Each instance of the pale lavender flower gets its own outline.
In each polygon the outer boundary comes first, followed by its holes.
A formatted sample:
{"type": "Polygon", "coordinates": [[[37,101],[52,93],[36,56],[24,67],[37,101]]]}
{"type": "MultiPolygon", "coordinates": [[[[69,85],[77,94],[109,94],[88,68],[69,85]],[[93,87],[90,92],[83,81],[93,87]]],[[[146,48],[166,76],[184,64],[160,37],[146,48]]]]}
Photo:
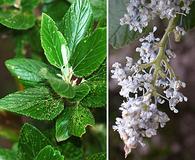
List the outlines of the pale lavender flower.
{"type": "Polygon", "coordinates": [[[135,148],[139,144],[143,146],[145,145],[144,140],[146,138],[150,138],[157,134],[157,129],[160,127],[164,127],[169,120],[169,118],[165,112],[160,111],[157,107],[158,104],[162,104],[168,101],[170,109],[176,113],[179,111],[174,107],[180,102],[187,101],[187,97],[186,97],[178,90],[185,87],[185,83],[178,80],[172,75],[170,73],[172,72],[171,68],[168,68],[166,63],[168,63],[171,58],[176,57],[173,51],[169,49],[165,50],[166,59],[165,57],[160,64],[162,68],[161,71],[166,77],[160,75],[157,77],[154,76],[155,65],[156,64],[152,65],[156,58],[157,58],[159,49],[155,47],[160,40],[160,39],[155,37],[154,32],[156,31],[156,27],[154,27],[153,32],[149,33],[149,35],[145,37],[140,39],[141,47],[137,47],[136,51],[139,53],[140,57],[135,63],[132,58],[126,57],[127,62],[124,67],[118,63],[113,64],[113,70],[111,70],[112,78],[117,80],[118,84],[121,88],[120,95],[125,98],[119,109],[122,111],[122,118],[116,118],[116,123],[113,127],[113,129],[118,131],[121,138],[124,142],[125,146],[124,148],[126,157],[131,151],[131,149],[135,148]],[[151,63],[151,66],[146,68],[142,68],[142,65],[146,65],[151,63]]]}
{"type": "Polygon", "coordinates": [[[129,30],[139,31],[141,33],[143,30],[143,28],[147,27],[150,21],[156,17],[157,16],[158,16],[162,19],[170,19],[177,16],[175,15],[178,14],[189,14],[190,7],[189,7],[191,3],[194,0],[153,0],[149,1],[145,0],[129,0],[129,2],[127,6],[127,11],[124,15],[124,17],[120,19],[120,23],[121,25],[125,25],[125,24],[129,25],[129,30]]]}

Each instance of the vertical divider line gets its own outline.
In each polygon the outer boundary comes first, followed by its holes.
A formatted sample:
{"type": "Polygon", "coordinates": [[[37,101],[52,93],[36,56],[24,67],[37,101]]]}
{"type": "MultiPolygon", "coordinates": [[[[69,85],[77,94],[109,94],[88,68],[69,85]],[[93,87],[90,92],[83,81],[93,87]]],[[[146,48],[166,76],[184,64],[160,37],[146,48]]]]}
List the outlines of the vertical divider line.
{"type": "Polygon", "coordinates": [[[107,160],[109,160],[109,0],[106,0],[106,3],[107,7],[106,5],[107,10],[105,11],[107,11],[106,16],[107,20],[106,18],[107,24],[107,42],[106,40],[107,46],[106,44],[107,48],[107,71],[106,69],[107,73],[106,75],[108,76],[106,77],[107,83],[106,81],[107,87],[107,95],[106,93],[107,97],[106,110],[106,124],[107,130],[106,139],[107,137],[106,143],[107,147],[106,145],[106,152],[107,152],[106,154],[107,160]]]}

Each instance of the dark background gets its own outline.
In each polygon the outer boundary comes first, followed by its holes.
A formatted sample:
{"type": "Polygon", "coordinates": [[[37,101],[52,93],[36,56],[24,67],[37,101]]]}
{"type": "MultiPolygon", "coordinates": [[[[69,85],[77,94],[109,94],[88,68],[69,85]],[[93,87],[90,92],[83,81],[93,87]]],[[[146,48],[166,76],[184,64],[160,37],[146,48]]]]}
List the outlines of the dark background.
{"type": "MultiPolygon", "coordinates": [[[[0,99],[9,93],[16,91],[19,87],[17,81],[13,78],[5,67],[4,63],[6,59],[9,59],[14,57],[14,44],[13,40],[12,33],[11,31],[2,26],[0,26],[0,99]]],[[[0,114],[0,146],[5,147],[11,147],[12,144],[16,141],[17,141],[17,135],[19,134],[19,130],[22,124],[22,118],[15,115],[7,112],[1,111],[0,114]],[[10,136],[6,138],[5,139],[6,136],[10,136]],[[9,140],[7,139],[11,139],[11,141],[9,140]],[[6,130],[6,134],[5,132],[6,130]]]]}

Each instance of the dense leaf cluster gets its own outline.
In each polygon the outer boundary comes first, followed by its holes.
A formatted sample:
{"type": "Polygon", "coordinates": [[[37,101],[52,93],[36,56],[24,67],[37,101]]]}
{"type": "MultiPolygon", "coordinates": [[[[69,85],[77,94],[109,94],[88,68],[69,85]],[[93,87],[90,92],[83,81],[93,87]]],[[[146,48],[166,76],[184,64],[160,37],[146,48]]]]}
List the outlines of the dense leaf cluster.
{"type": "MultiPolygon", "coordinates": [[[[79,138],[75,140],[74,137],[81,137],[86,131],[86,126],[95,126],[95,118],[91,111],[91,108],[104,107],[106,102],[106,67],[105,63],[106,53],[106,42],[105,13],[102,9],[106,8],[104,0],[96,1],[98,0],[76,0],[72,3],[61,0],[57,1],[40,0],[34,0],[30,3],[25,0],[21,0],[19,4],[12,0],[5,1],[1,0],[0,23],[6,27],[18,30],[27,30],[19,33],[14,33],[16,45],[16,57],[10,59],[5,62],[6,67],[10,72],[24,87],[24,89],[8,95],[0,100],[0,109],[12,112],[38,120],[46,120],[55,125],[50,128],[52,140],[30,124],[25,124],[20,131],[19,141],[16,149],[10,150],[0,149],[0,159],[5,160],[14,159],[11,157],[17,157],[18,160],[42,160],[85,159],[89,153],[85,153],[79,138]],[[27,58],[27,52],[25,49],[26,45],[30,46],[31,51],[36,53],[31,55],[32,58],[27,58]],[[43,13],[41,17],[37,17],[37,11],[41,5],[43,13]],[[37,53],[44,52],[46,59],[37,53]],[[75,145],[75,141],[79,141],[79,145],[75,145]],[[96,8],[98,5],[100,9],[96,8]]],[[[105,153],[98,153],[87,158],[88,160],[95,159],[105,159],[105,153]]]]}

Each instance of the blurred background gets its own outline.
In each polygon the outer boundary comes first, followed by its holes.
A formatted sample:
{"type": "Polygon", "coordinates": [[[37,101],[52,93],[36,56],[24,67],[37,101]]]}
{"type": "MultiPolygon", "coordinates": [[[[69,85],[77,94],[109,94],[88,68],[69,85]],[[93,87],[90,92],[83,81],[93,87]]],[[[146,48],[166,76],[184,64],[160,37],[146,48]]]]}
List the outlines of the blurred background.
{"type": "MultiPolygon", "coordinates": [[[[192,29],[187,33],[179,43],[175,43],[172,36],[170,36],[170,43],[172,48],[176,54],[176,58],[171,61],[171,65],[172,65],[178,78],[183,81],[187,84],[186,88],[181,91],[184,95],[188,97],[188,103],[181,103],[176,107],[179,109],[179,113],[175,114],[170,110],[167,104],[158,109],[166,112],[171,119],[164,128],[159,129],[157,135],[152,138],[147,140],[145,148],[139,146],[130,153],[126,160],[194,160],[195,158],[195,91],[195,29],[192,29]]],[[[109,77],[109,123],[109,146],[110,160],[124,160],[125,156],[123,148],[124,146],[122,141],[119,136],[118,132],[113,132],[112,126],[115,122],[116,117],[121,117],[121,113],[119,110],[120,105],[123,100],[119,95],[120,87],[118,87],[116,81],[109,77]]],[[[109,48],[109,75],[113,63],[117,62],[121,63],[125,65],[126,61],[125,57],[128,56],[136,58],[137,54],[135,53],[135,49],[139,44],[138,39],[136,41],[119,49],[114,49],[111,45],[109,48]]],[[[166,24],[159,19],[157,19],[152,23],[158,26],[158,31],[156,36],[162,37],[166,24]]]]}
{"type": "MultiPolygon", "coordinates": [[[[5,67],[4,62],[5,60],[10,58],[14,56],[14,47],[13,40],[10,33],[5,27],[1,26],[0,27],[0,74],[0,97],[3,97],[9,93],[12,92],[16,91],[17,87],[16,81],[13,79],[5,67]]],[[[5,147],[10,147],[12,144],[13,143],[17,141],[17,138],[19,133],[19,129],[22,123],[22,119],[10,113],[2,111],[0,111],[0,146],[5,147]]]]}

